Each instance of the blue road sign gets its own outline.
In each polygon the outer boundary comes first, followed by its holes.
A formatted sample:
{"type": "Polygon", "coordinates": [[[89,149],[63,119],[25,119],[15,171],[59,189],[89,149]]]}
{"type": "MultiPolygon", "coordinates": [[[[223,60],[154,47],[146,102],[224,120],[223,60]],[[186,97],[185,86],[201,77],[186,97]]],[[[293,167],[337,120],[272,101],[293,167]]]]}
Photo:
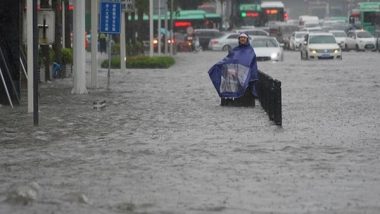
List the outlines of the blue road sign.
{"type": "Polygon", "coordinates": [[[110,2],[101,2],[100,15],[100,32],[104,33],[115,34],[119,34],[120,32],[120,25],[121,9],[121,5],[120,3],[110,2]]]}

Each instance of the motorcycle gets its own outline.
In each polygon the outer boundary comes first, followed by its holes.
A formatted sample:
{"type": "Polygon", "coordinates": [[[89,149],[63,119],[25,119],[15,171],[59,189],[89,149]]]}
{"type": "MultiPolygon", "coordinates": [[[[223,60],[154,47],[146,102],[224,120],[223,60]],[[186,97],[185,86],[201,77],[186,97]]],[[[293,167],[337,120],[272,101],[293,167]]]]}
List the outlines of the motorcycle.
{"type": "Polygon", "coordinates": [[[202,46],[201,48],[200,43],[198,37],[191,36],[187,36],[186,40],[188,45],[189,46],[191,51],[194,52],[198,52],[202,50],[202,46]]]}

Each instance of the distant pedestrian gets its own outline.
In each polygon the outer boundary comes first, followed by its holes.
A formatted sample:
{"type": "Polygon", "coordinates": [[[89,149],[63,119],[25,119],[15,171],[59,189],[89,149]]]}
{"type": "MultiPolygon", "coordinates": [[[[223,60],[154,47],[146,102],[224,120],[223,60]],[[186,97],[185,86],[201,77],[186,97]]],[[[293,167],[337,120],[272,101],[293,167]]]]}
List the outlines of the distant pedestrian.
{"type": "Polygon", "coordinates": [[[102,34],[99,34],[99,50],[101,54],[105,53],[106,55],[107,39],[107,38],[105,34],[104,33],[100,33],[102,34]]]}

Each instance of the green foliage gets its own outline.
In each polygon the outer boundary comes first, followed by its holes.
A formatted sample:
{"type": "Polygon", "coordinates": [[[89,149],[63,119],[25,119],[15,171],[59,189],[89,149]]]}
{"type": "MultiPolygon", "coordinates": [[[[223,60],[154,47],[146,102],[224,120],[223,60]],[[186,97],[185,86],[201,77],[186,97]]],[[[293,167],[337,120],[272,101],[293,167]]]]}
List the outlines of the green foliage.
{"type": "MultiPolygon", "coordinates": [[[[120,67],[120,56],[113,56],[111,59],[111,68],[114,69],[119,69],[120,67]]],[[[108,68],[109,64],[109,60],[107,59],[105,60],[101,63],[101,67],[104,68],[108,68]]]]}
{"type": "Polygon", "coordinates": [[[61,52],[62,56],[62,64],[73,64],[73,50],[70,48],[62,48],[61,52]]]}
{"type": "Polygon", "coordinates": [[[127,67],[130,68],[168,68],[172,65],[175,64],[175,61],[173,57],[167,56],[156,56],[152,57],[144,56],[134,56],[136,57],[131,57],[127,59],[127,67]]]}
{"type": "Polygon", "coordinates": [[[144,53],[144,49],[143,44],[142,42],[136,41],[136,43],[135,44],[131,43],[127,43],[126,46],[126,55],[129,56],[134,56],[144,53]]]}
{"type": "Polygon", "coordinates": [[[40,49],[39,47],[38,54],[39,54],[38,57],[38,64],[41,65],[43,63],[49,62],[49,63],[53,60],[55,59],[55,54],[52,48],[48,47],[48,55],[45,55],[42,46],[40,49]]]}
{"type": "Polygon", "coordinates": [[[202,5],[200,4],[207,2],[207,0],[191,0],[193,1],[185,0],[177,0],[175,1],[177,6],[184,10],[192,9],[196,9],[198,5],[202,5]]]}
{"type": "MultiPolygon", "coordinates": [[[[126,55],[129,56],[134,56],[139,55],[145,52],[144,51],[143,43],[141,42],[136,41],[136,43],[134,44],[130,42],[128,43],[126,43],[126,55]]],[[[112,46],[112,55],[120,55],[120,45],[121,44],[117,43],[112,46]]]]}
{"type": "MultiPolygon", "coordinates": [[[[156,56],[152,57],[146,56],[136,56],[132,57],[128,57],[127,60],[126,67],[129,68],[168,68],[174,64],[175,64],[175,61],[173,57],[167,56],[156,56]]],[[[118,69],[120,68],[120,58],[119,56],[115,56],[111,58],[111,68],[118,69]]],[[[104,60],[101,65],[102,68],[108,68],[108,60],[104,60]]]]}
{"type": "Polygon", "coordinates": [[[118,43],[116,43],[112,45],[111,50],[111,54],[114,55],[120,55],[120,44],[118,43]]]}

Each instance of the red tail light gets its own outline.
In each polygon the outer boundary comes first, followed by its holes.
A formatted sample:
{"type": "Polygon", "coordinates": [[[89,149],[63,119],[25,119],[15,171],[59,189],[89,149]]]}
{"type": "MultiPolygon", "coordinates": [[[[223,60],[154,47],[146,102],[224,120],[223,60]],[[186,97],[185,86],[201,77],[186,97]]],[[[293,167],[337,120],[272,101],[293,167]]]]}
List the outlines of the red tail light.
{"type": "Polygon", "coordinates": [[[211,40],[211,44],[214,45],[220,43],[216,40],[211,40]]]}

